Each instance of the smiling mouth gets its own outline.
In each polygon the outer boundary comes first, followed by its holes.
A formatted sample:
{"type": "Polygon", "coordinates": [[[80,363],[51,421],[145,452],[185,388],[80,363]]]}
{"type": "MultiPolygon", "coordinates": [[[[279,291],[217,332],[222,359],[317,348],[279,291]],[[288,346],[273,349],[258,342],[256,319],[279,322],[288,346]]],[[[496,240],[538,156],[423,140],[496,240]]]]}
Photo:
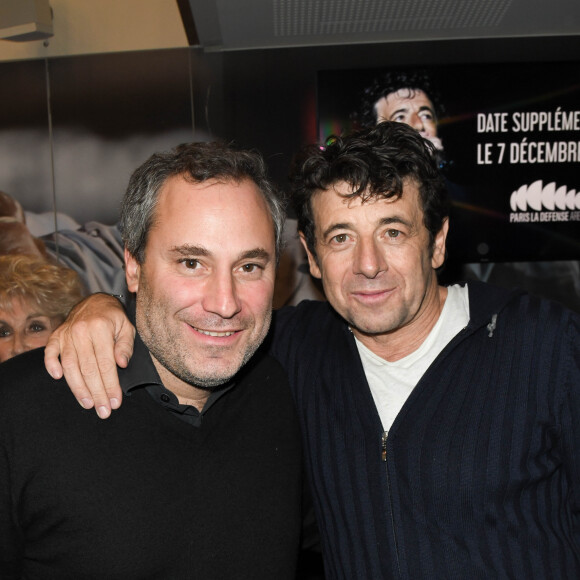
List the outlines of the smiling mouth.
{"type": "Polygon", "coordinates": [[[222,332],[208,331],[200,329],[196,327],[193,327],[196,331],[204,335],[214,337],[227,337],[232,335],[236,333],[236,331],[228,331],[222,332]]]}
{"type": "Polygon", "coordinates": [[[385,294],[390,292],[392,291],[391,287],[386,289],[378,289],[358,290],[353,292],[353,294],[363,296],[372,296],[385,294]]]}

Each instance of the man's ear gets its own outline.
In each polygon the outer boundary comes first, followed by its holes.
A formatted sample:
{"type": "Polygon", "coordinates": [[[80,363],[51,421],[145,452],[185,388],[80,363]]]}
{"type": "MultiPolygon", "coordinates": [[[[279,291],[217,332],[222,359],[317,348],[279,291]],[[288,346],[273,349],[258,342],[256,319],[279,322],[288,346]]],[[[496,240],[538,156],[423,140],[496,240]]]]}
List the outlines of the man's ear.
{"type": "Polygon", "coordinates": [[[320,279],[322,278],[321,272],[315,258],[309,249],[304,235],[302,232],[298,232],[299,234],[300,240],[306,252],[308,259],[310,272],[313,277],[320,279]]]}
{"type": "Polygon", "coordinates": [[[437,234],[434,241],[432,258],[431,260],[433,269],[437,269],[443,265],[445,259],[446,247],[446,240],[449,228],[449,219],[445,218],[443,222],[440,230],[437,234]]]}
{"type": "Polygon", "coordinates": [[[125,268],[127,287],[130,292],[135,293],[138,291],[140,272],[140,266],[136,259],[125,248],[124,253],[125,268]]]}

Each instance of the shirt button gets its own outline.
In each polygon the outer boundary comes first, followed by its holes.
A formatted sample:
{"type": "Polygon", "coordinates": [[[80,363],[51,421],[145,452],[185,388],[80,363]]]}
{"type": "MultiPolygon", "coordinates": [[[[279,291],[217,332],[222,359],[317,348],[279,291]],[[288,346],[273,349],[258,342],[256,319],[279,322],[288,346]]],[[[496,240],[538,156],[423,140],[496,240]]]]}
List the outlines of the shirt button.
{"type": "Polygon", "coordinates": [[[168,394],[164,393],[160,396],[162,402],[166,403],[170,402],[170,398],[168,394]]]}

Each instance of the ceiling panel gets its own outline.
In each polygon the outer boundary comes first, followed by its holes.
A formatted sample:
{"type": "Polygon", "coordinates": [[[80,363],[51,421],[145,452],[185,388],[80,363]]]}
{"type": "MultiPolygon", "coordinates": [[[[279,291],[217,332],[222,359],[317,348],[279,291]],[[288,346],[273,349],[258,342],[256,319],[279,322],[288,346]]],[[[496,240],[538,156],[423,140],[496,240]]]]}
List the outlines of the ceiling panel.
{"type": "Polygon", "coordinates": [[[200,43],[206,50],[240,50],[264,48],[446,39],[575,35],[580,33],[580,0],[443,0],[188,0],[195,21],[200,43]]]}

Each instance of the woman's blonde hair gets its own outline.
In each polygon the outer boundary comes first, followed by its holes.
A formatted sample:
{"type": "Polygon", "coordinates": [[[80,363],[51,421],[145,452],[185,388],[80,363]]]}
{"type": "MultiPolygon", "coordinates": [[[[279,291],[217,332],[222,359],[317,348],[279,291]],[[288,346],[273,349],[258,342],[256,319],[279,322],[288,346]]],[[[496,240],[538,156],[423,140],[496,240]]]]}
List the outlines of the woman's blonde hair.
{"type": "Polygon", "coordinates": [[[37,258],[25,255],[1,255],[0,260],[0,309],[11,311],[13,300],[18,300],[36,304],[43,315],[63,321],[73,307],[83,296],[83,289],[78,275],[71,269],[50,263],[37,258]]]}

